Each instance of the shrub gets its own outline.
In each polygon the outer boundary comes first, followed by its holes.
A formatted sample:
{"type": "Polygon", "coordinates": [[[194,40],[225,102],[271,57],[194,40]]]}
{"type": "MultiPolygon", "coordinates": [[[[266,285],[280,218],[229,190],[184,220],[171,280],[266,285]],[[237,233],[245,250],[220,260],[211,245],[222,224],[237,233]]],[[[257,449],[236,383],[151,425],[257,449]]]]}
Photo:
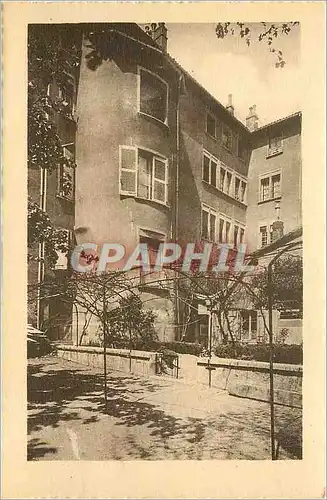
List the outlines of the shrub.
{"type": "MultiPolygon", "coordinates": [[[[217,357],[228,358],[269,362],[270,356],[269,344],[243,344],[237,343],[233,344],[229,343],[216,346],[214,352],[217,357]]],[[[303,358],[303,350],[301,345],[294,345],[274,344],[274,362],[278,363],[297,364],[302,364],[303,358]]]]}
{"type": "Polygon", "coordinates": [[[193,343],[177,341],[174,341],[170,342],[166,342],[161,344],[161,345],[174,352],[180,354],[189,354],[197,356],[199,356],[202,350],[202,345],[197,343],[193,343]]]}

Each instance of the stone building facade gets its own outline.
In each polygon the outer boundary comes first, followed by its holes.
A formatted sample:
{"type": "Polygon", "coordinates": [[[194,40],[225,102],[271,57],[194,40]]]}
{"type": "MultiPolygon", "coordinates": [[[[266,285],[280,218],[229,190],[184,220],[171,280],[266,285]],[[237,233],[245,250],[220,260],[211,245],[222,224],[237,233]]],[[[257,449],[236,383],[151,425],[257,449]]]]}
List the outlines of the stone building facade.
{"type": "MultiPolygon", "coordinates": [[[[195,242],[199,241],[228,242],[234,245],[245,242],[251,251],[270,242],[270,227],[279,209],[286,233],[301,224],[301,112],[259,128],[255,106],[251,107],[245,125],[235,117],[232,96],[228,96],[227,105],[221,104],[167,53],[167,30],[164,23],[153,24],[144,29],[133,23],[100,24],[66,28],[78,32],[81,56],[77,74],[69,78],[66,90],[51,86],[51,92],[66,92],[71,116],[60,116],[60,130],[69,155],[74,155],[77,166],[74,176],[73,196],[68,199],[60,193],[60,170],[47,178],[46,210],[57,225],[73,232],[75,243],[94,242],[99,245],[105,242],[119,242],[128,249],[140,242],[146,242],[155,252],[161,241],[195,242]],[[94,55],[94,36],[102,37],[103,53],[94,55]]],[[[204,340],[207,335],[207,319],[201,320],[191,334],[182,334],[179,324],[179,307],[176,297],[162,291],[147,288],[144,292],[148,305],[154,297],[152,307],[157,313],[157,329],[160,339],[166,341],[175,339],[204,340]]],[[[39,172],[29,172],[29,188],[35,199],[40,196],[39,187],[43,185],[39,172]]],[[[67,268],[67,263],[61,255],[57,267],[67,268]]],[[[48,316],[59,306],[47,303],[48,316]]],[[[63,328],[52,334],[60,338],[65,335],[63,328]]],[[[76,322],[72,321],[71,336],[75,335],[76,322]]],[[[252,315],[246,324],[258,324],[252,315]]],[[[43,278],[40,269],[37,279],[43,278]]],[[[251,326],[247,336],[251,338],[251,326]]]]}

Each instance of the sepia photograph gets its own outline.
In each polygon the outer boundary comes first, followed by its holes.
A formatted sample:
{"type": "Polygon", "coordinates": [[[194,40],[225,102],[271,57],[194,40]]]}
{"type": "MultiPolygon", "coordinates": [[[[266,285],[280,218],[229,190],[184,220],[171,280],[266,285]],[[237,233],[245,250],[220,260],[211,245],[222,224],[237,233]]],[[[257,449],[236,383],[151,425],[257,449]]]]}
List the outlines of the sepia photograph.
{"type": "Polygon", "coordinates": [[[28,25],[28,460],[123,460],[204,459],[271,460],[302,459],[302,324],[301,95],[293,88],[300,66],[300,22],[281,23],[141,24],[132,23],[32,24],[28,25]]]}
{"type": "Polygon", "coordinates": [[[325,24],[321,21],[326,7],[318,2],[5,2],[3,38],[4,79],[3,169],[2,474],[2,498],[325,498],[325,284],[325,199],[325,24]]]}

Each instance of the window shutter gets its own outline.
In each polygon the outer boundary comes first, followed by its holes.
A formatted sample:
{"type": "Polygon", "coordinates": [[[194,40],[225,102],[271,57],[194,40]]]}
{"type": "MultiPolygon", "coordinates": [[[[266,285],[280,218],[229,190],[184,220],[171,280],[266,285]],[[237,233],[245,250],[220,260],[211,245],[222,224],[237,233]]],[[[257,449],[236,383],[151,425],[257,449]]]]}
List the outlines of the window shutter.
{"type": "Polygon", "coordinates": [[[153,199],[162,203],[166,203],[167,199],[167,162],[160,158],[154,157],[153,160],[153,199]]]}
{"type": "Polygon", "coordinates": [[[120,146],[120,193],[125,195],[136,196],[137,188],[137,151],[135,147],[129,146],[120,146]]]}

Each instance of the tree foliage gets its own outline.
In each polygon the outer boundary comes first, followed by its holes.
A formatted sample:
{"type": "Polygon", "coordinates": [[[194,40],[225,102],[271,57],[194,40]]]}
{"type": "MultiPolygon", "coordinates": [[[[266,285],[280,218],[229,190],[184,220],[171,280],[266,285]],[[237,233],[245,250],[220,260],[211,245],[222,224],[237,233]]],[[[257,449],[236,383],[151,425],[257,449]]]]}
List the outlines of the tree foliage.
{"type": "Polygon", "coordinates": [[[299,22],[273,23],[261,22],[262,29],[258,35],[254,36],[252,31],[251,24],[239,22],[235,23],[226,22],[224,23],[218,23],[216,27],[216,34],[218,39],[222,39],[229,35],[234,36],[238,36],[245,41],[245,43],[249,46],[255,41],[267,44],[269,52],[276,58],[275,65],[276,68],[283,68],[286,63],[283,53],[277,46],[278,37],[279,38],[284,35],[288,35],[295,26],[299,25],[299,22]]]}
{"type": "MultiPolygon", "coordinates": [[[[75,167],[75,163],[64,157],[63,144],[55,119],[56,114],[64,112],[63,99],[51,99],[47,91],[49,84],[55,81],[59,84],[64,81],[67,65],[75,68],[78,63],[78,49],[72,40],[66,40],[66,49],[62,44],[65,31],[57,25],[33,25],[29,27],[28,42],[28,168],[45,169],[50,172],[64,164],[75,167]]],[[[29,248],[35,243],[46,242],[46,253],[51,263],[56,262],[56,250],[67,251],[67,243],[64,249],[64,241],[66,241],[66,233],[55,229],[49,217],[41,208],[36,201],[28,200],[28,244],[29,248]]]]}
{"type": "MultiPolygon", "coordinates": [[[[303,261],[301,257],[297,256],[285,255],[276,261],[273,269],[272,278],[272,293],[273,307],[280,310],[291,309],[298,309],[302,310],[303,304],[303,261]]],[[[255,293],[255,305],[268,309],[268,288],[267,269],[265,268],[254,275],[251,280],[251,286],[255,293]]]]}
{"type": "Polygon", "coordinates": [[[142,344],[147,345],[157,338],[154,326],[155,316],[154,312],[149,310],[145,310],[139,296],[132,293],[130,293],[125,297],[120,297],[119,306],[108,313],[108,319],[110,327],[110,336],[113,347],[121,345],[125,346],[129,344],[131,348],[135,344],[141,346],[142,344]]]}

